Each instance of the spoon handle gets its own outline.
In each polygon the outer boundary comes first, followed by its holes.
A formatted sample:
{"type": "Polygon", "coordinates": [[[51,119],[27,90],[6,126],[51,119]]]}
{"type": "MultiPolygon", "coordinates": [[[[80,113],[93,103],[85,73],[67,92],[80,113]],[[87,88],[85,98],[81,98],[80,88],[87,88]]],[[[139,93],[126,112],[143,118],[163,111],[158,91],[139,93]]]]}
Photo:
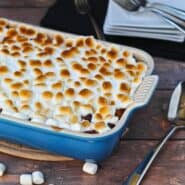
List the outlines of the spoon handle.
{"type": "Polygon", "coordinates": [[[164,145],[173,134],[178,128],[181,128],[181,126],[177,126],[173,125],[165,135],[163,139],[152,149],[149,152],[142,161],[134,170],[129,176],[127,179],[122,185],[139,185],[147,171],[156,157],[157,155],[164,145]]]}
{"type": "Polygon", "coordinates": [[[185,22],[185,11],[181,9],[177,8],[174,7],[166,4],[160,3],[156,3],[158,2],[149,4],[150,7],[155,7],[161,10],[174,15],[174,16],[184,19],[185,22]]]}
{"type": "Polygon", "coordinates": [[[91,13],[88,13],[89,18],[93,26],[96,33],[97,38],[100,40],[105,40],[105,39],[104,35],[102,31],[99,27],[99,26],[96,21],[94,17],[91,13]]]}
{"type": "Polygon", "coordinates": [[[184,34],[185,34],[185,20],[182,18],[176,16],[170,13],[167,13],[167,12],[155,7],[149,7],[151,6],[147,7],[147,9],[161,16],[164,20],[168,22],[172,25],[174,26],[180,31],[184,34]]]}

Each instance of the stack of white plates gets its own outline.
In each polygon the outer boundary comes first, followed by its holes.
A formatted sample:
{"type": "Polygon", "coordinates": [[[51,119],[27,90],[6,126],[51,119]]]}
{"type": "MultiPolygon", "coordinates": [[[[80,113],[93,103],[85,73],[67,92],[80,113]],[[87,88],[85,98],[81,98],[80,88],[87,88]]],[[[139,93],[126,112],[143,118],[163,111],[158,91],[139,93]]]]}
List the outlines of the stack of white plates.
{"type": "MultiPolygon", "coordinates": [[[[109,3],[104,25],[104,33],[108,35],[113,35],[137,37],[150,38],[166,40],[174,41],[179,42],[183,42],[185,38],[184,34],[182,33],[169,23],[163,20],[160,16],[155,14],[151,12],[147,12],[142,9],[140,11],[130,12],[122,8],[122,7],[112,0],[109,0],[109,3]]],[[[175,7],[181,9],[185,10],[185,0],[148,0],[150,3],[157,2],[161,2],[175,7]]]]}

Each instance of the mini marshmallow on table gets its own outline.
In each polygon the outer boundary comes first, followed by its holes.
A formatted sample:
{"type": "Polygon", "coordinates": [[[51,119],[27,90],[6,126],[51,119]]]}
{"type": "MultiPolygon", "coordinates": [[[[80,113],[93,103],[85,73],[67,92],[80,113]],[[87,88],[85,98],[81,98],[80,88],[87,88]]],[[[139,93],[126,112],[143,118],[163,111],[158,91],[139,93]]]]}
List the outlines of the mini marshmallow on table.
{"type": "Polygon", "coordinates": [[[6,168],[5,164],[1,163],[0,164],[0,176],[3,176],[6,170],[6,168]]]}
{"type": "Polygon", "coordinates": [[[36,171],[32,173],[32,177],[33,183],[39,185],[44,183],[44,176],[42,172],[40,171],[36,171]]]}
{"type": "Polygon", "coordinates": [[[21,174],[20,177],[20,184],[23,185],[32,185],[32,175],[30,174],[21,174]]]}
{"type": "Polygon", "coordinates": [[[94,163],[87,162],[85,163],[84,164],[82,170],[86,173],[93,175],[95,175],[98,169],[98,165],[94,163]]]}

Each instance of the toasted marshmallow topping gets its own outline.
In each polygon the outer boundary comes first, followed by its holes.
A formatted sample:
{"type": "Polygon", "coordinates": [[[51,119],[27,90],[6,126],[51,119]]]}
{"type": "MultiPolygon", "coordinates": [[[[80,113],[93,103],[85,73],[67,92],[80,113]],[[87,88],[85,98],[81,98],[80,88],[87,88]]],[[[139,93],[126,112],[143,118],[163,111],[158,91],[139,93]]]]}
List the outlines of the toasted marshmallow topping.
{"type": "Polygon", "coordinates": [[[128,107],[133,101],[133,95],[136,89],[142,81],[148,68],[143,61],[136,61],[132,52],[120,47],[111,45],[108,46],[96,40],[92,37],[72,37],[61,34],[50,35],[41,31],[37,31],[33,26],[13,25],[6,19],[0,19],[0,31],[1,35],[0,50],[0,105],[2,110],[2,114],[14,116],[20,119],[29,119],[34,123],[45,124],[52,127],[59,128],[58,130],[66,129],[75,131],[103,133],[111,129],[117,122],[120,116],[117,116],[117,110],[124,109],[128,107]]]}

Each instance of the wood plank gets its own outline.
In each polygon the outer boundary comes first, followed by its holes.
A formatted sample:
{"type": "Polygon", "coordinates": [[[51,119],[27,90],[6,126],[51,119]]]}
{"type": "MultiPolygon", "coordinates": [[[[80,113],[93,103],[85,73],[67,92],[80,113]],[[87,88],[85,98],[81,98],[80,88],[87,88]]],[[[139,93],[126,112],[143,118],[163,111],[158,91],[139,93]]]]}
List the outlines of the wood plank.
{"type": "Polygon", "coordinates": [[[166,120],[166,111],[163,111],[163,106],[168,103],[170,95],[170,91],[156,91],[149,104],[145,107],[133,113],[129,122],[130,129],[128,134],[126,136],[127,139],[151,139],[158,138],[158,139],[166,132],[169,127],[169,123],[166,120]]]}
{"type": "Polygon", "coordinates": [[[10,7],[8,8],[25,7],[23,8],[30,7],[28,8],[33,7],[48,7],[55,3],[57,1],[55,0],[20,0],[22,1],[18,0],[1,0],[0,3],[0,7],[2,8],[6,8],[10,7]]]}
{"type": "Polygon", "coordinates": [[[185,74],[184,76],[185,66],[185,60],[183,61],[178,61],[166,59],[160,58],[155,57],[155,68],[154,73],[159,75],[160,79],[159,82],[158,89],[171,89],[175,87],[178,83],[180,81],[184,80],[185,74]]]}
{"type": "Polygon", "coordinates": [[[8,19],[10,19],[24,22],[37,25],[41,22],[40,21],[45,14],[47,10],[47,8],[25,8],[27,9],[23,8],[0,8],[0,17],[10,18],[8,19]]]}
{"type": "MultiPolygon", "coordinates": [[[[152,141],[122,141],[120,145],[119,150],[115,153],[108,159],[102,163],[102,167],[99,171],[95,176],[88,175],[82,172],[81,169],[83,163],[77,160],[65,162],[41,162],[37,161],[25,160],[8,156],[1,154],[0,156],[0,160],[7,164],[8,168],[7,175],[0,179],[0,185],[13,185],[18,184],[19,175],[22,173],[30,173],[35,170],[40,170],[44,172],[46,179],[45,185],[51,184],[60,185],[104,185],[102,184],[111,185],[119,185],[143,158],[149,150],[156,142],[152,141]]],[[[182,185],[185,181],[184,171],[185,169],[185,141],[170,141],[159,155],[157,159],[150,170],[143,183],[143,185],[158,185],[159,183],[163,185],[182,185]]]]}

